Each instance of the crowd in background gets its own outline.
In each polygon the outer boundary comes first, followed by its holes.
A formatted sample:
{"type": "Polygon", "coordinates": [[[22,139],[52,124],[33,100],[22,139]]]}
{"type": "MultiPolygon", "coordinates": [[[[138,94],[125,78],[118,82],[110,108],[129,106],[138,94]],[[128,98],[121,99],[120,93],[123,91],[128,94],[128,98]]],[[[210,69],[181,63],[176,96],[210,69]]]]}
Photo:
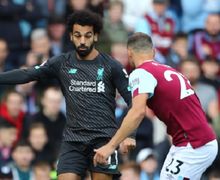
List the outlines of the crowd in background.
{"type": "MultiPolygon", "coordinates": [[[[99,37],[99,42],[95,45],[98,49],[111,55],[117,60],[121,62],[128,72],[132,71],[127,58],[126,42],[129,35],[135,32],[143,32],[151,35],[156,51],[155,60],[173,67],[177,69],[189,79],[200,101],[209,123],[220,139],[220,67],[220,0],[96,0],[0,0],[0,73],[17,68],[27,68],[42,64],[47,59],[65,52],[73,50],[66,28],[66,21],[69,15],[76,10],[87,9],[100,14],[103,18],[104,28],[99,37]]],[[[65,125],[65,102],[59,84],[56,80],[42,79],[42,80],[21,85],[0,85],[0,179],[5,177],[23,180],[43,180],[56,179],[56,166],[62,135],[62,131],[65,125]]],[[[161,167],[171,144],[172,140],[166,133],[166,129],[149,108],[147,116],[138,129],[136,137],[137,143],[137,148],[127,155],[120,154],[120,160],[121,180],[158,180],[161,167]]],[[[207,171],[203,178],[205,180],[220,180],[220,152],[214,163],[207,171]]],[[[120,121],[127,112],[127,108],[122,98],[117,96],[116,120],[120,121]]],[[[90,180],[89,175],[85,179],[90,180]]]]}

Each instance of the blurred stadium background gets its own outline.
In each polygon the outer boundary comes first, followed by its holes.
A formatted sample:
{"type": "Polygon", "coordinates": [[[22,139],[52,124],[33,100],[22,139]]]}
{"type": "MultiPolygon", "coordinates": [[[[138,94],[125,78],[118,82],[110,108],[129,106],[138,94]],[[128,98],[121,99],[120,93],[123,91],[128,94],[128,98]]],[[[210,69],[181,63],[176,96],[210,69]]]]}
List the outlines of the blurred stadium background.
{"type": "MultiPolygon", "coordinates": [[[[73,49],[65,25],[68,15],[77,10],[88,9],[99,14],[103,17],[104,28],[96,45],[99,50],[110,54],[124,66],[130,74],[132,68],[128,65],[126,46],[127,37],[134,32],[144,32],[152,36],[154,45],[157,50],[155,59],[160,62],[172,66],[188,77],[199,98],[210,125],[220,138],[220,105],[220,70],[219,66],[220,60],[220,0],[109,0],[0,0],[0,73],[17,68],[28,68],[39,64],[51,57],[73,49]]],[[[13,179],[27,180],[31,179],[42,180],[57,179],[55,170],[63,129],[65,125],[65,102],[58,84],[55,80],[42,79],[38,82],[12,86],[0,85],[0,179],[6,177],[13,179]]],[[[121,180],[145,180],[150,179],[155,180],[159,179],[159,173],[172,139],[166,135],[166,128],[149,109],[148,117],[141,124],[137,132],[137,148],[127,155],[120,155],[120,168],[122,173],[121,180]]],[[[220,158],[219,154],[214,163],[203,176],[203,180],[220,180],[220,158]]],[[[121,97],[117,95],[116,121],[120,121],[126,112],[126,105],[121,97]]],[[[84,180],[90,180],[89,176],[84,180]]]]}

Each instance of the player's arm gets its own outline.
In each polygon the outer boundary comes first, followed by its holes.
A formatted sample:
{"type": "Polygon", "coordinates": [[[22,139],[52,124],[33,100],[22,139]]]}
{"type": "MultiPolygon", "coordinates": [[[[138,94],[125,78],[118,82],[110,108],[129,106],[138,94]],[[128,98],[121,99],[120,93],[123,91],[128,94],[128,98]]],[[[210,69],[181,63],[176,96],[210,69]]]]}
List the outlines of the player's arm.
{"type": "Polygon", "coordinates": [[[39,79],[36,77],[38,77],[37,72],[34,68],[29,68],[31,69],[17,69],[2,73],[0,73],[0,84],[20,84],[27,83],[31,81],[39,79]]]}
{"type": "Polygon", "coordinates": [[[53,71],[52,65],[54,61],[54,59],[49,59],[47,62],[39,66],[36,66],[32,68],[22,69],[17,69],[1,73],[0,74],[0,84],[20,84],[27,83],[31,81],[38,80],[41,78],[47,77],[49,76],[53,76],[53,71]]]}
{"type": "Polygon", "coordinates": [[[148,94],[144,93],[145,94],[140,94],[133,98],[132,101],[132,106],[125,117],[119,129],[116,134],[109,143],[111,147],[116,148],[117,148],[118,145],[135,130],[136,130],[139,125],[144,117],[145,115],[146,105],[146,101],[148,97],[148,94]]]}
{"type": "Polygon", "coordinates": [[[122,124],[119,129],[113,137],[108,144],[94,151],[96,152],[96,153],[94,157],[94,165],[97,165],[98,163],[103,164],[107,164],[107,159],[114,151],[124,139],[130,135],[139,125],[143,119],[145,115],[146,103],[148,96],[147,94],[140,94],[132,99],[132,106],[130,110],[129,110],[122,123],[122,124]]]}
{"type": "Polygon", "coordinates": [[[94,164],[101,163],[106,163],[106,159],[111,155],[119,144],[132,132],[137,128],[144,117],[146,108],[147,99],[151,98],[154,94],[155,87],[157,86],[157,81],[154,77],[153,75],[142,69],[137,69],[131,73],[129,80],[129,83],[131,87],[132,97],[132,106],[131,108],[125,117],[120,128],[119,129],[113,137],[108,144],[94,151],[96,152],[96,153],[94,157],[94,164]]]}

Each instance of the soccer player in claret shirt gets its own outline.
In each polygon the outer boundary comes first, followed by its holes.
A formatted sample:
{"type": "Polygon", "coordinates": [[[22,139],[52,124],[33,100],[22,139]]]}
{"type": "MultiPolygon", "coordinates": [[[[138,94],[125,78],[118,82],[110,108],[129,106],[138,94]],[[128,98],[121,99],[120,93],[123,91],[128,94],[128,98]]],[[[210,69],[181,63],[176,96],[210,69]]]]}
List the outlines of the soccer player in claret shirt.
{"type": "Polygon", "coordinates": [[[129,135],[132,131],[138,127],[145,114],[146,104],[151,108],[161,121],[165,123],[167,127],[167,133],[171,135],[173,143],[167,156],[162,169],[160,177],[161,180],[166,180],[171,179],[178,180],[182,179],[199,180],[203,172],[211,165],[215,158],[218,152],[216,137],[213,131],[207,122],[206,117],[202,109],[199,101],[188,80],[180,73],[168,66],[159,63],[153,60],[155,52],[152,43],[151,38],[147,35],[143,33],[135,33],[128,39],[128,54],[130,62],[137,68],[130,74],[129,81],[132,93],[132,106],[124,119],[120,128],[107,145],[95,150],[96,154],[94,157],[94,164],[100,163],[107,164],[106,160],[122,140],[129,135]]]}
{"type": "MultiPolygon", "coordinates": [[[[110,164],[107,166],[100,165],[95,167],[93,165],[94,148],[98,148],[107,143],[117,130],[118,126],[115,117],[115,98],[116,88],[128,104],[130,104],[131,98],[131,94],[128,88],[128,76],[122,66],[110,56],[106,54],[98,52],[94,46],[102,27],[102,19],[96,14],[85,10],[73,12],[68,21],[68,28],[71,40],[76,50],[51,58],[39,66],[33,68],[16,70],[11,71],[0,74],[0,84],[11,84],[24,83],[46,77],[54,77],[58,79],[62,90],[66,100],[67,116],[66,126],[64,130],[62,146],[58,161],[57,171],[59,180],[80,180],[85,174],[87,170],[91,171],[93,180],[110,180],[114,177],[120,174],[117,169],[118,161],[117,157],[118,153],[114,151],[109,160],[110,164]]],[[[131,138],[127,138],[122,144],[122,149],[126,152],[131,148],[135,146],[135,140],[131,138]]]]}

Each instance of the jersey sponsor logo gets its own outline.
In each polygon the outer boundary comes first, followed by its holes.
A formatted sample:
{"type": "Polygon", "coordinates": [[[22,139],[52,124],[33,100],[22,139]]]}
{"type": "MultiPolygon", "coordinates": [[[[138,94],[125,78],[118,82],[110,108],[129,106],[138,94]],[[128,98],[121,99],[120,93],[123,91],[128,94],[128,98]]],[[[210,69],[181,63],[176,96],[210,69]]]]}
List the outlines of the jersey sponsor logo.
{"type": "Polygon", "coordinates": [[[101,81],[97,83],[97,81],[81,81],[72,79],[70,82],[69,91],[76,92],[99,92],[97,93],[105,92],[105,83],[102,81],[101,81]]]}
{"type": "Polygon", "coordinates": [[[78,70],[74,68],[72,69],[71,69],[67,72],[70,74],[75,74],[77,71],[78,70]]]}
{"type": "Polygon", "coordinates": [[[98,84],[97,88],[97,92],[105,92],[105,85],[101,80],[98,84]]]}
{"type": "Polygon", "coordinates": [[[139,85],[140,81],[139,78],[134,78],[136,79],[132,79],[132,81],[130,83],[130,87],[132,90],[135,86],[139,85]]]}
{"type": "Polygon", "coordinates": [[[102,81],[103,79],[104,73],[104,69],[105,68],[101,67],[97,70],[97,81],[102,81]]]}

